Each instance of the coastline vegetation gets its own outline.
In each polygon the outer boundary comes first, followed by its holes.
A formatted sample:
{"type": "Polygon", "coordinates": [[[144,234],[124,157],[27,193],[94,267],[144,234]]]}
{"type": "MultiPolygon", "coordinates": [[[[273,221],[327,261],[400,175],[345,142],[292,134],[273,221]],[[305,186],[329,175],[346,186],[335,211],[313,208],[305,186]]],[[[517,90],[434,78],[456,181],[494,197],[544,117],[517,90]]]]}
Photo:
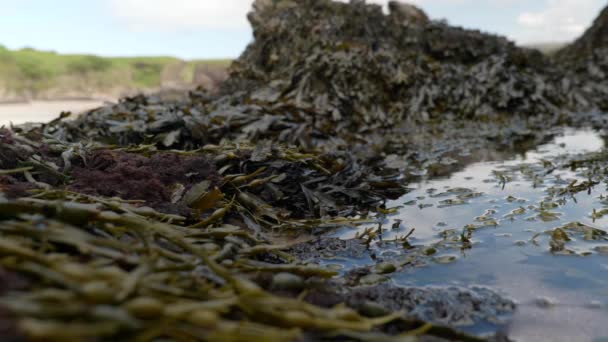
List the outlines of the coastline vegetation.
{"type": "Polygon", "coordinates": [[[61,54],[51,51],[43,51],[30,48],[12,50],[0,45],[0,101],[10,98],[27,98],[73,96],[77,93],[82,93],[81,96],[100,94],[120,93],[130,90],[154,90],[165,86],[174,87],[187,87],[204,83],[207,79],[221,78],[231,61],[227,59],[194,60],[186,61],[173,57],[162,56],[154,57],[105,57],[81,54],[61,54]]]}

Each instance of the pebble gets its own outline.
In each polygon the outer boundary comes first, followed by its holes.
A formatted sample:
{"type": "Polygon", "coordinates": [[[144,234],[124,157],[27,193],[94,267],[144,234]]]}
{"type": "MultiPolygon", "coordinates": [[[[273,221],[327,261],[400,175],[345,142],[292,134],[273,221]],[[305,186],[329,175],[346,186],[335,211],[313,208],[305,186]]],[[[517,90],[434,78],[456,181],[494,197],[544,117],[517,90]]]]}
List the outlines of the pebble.
{"type": "Polygon", "coordinates": [[[391,263],[385,262],[384,262],[376,265],[375,270],[376,268],[376,273],[381,274],[387,274],[394,273],[397,269],[395,265],[391,263]]]}
{"type": "Polygon", "coordinates": [[[305,282],[303,278],[297,275],[290,273],[282,272],[274,275],[272,282],[272,287],[276,289],[291,290],[297,290],[301,289],[305,286],[305,282]]]}

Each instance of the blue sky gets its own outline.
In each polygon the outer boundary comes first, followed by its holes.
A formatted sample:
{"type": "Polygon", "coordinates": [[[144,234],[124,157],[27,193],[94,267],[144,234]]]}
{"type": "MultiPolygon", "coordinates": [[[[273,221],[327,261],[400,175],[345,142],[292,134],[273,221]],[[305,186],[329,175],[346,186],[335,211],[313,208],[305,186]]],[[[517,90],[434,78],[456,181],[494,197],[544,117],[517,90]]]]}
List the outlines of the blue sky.
{"type": "MultiPolygon", "coordinates": [[[[10,48],[30,47],[67,53],[88,53],[117,56],[142,55],[170,55],[188,59],[237,57],[251,39],[251,32],[246,21],[245,16],[253,0],[35,0],[0,0],[0,43],[10,48]]],[[[606,0],[412,0],[434,19],[444,18],[453,24],[505,35],[519,43],[568,41],[580,35],[591,22],[602,7],[607,5],[606,0]]],[[[368,0],[368,2],[386,3],[386,0],[368,0]]]]}

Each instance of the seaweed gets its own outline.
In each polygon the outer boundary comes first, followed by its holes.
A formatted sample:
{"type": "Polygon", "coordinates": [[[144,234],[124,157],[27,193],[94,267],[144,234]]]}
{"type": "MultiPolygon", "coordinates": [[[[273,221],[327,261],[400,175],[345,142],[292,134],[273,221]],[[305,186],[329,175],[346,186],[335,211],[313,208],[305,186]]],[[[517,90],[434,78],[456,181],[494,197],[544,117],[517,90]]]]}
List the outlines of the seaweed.
{"type": "Polygon", "coordinates": [[[96,196],[117,197],[128,200],[144,200],[148,206],[170,213],[188,214],[188,207],[178,205],[175,200],[171,198],[177,188],[187,192],[197,183],[207,180],[216,185],[219,184],[221,178],[212,163],[202,156],[182,156],[178,154],[164,153],[154,154],[149,158],[140,154],[128,153],[123,151],[97,150],[86,156],[86,165],[76,166],[71,173],[72,180],[69,185],[68,190],[96,196]]]}
{"type": "MultiPolygon", "coordinates": [[[[387,202],[405,194],[410,179],[447,175],[472,160],[497,158],[485,149],[518,151],[543,142],[554,133],[544,128],[570,120],[583,125],[590,116],[572,117],[572,112],[605,108],[606,90],[576,73],[561,72],[564,60],[547,58],[536,51],[520,48],[504,38],[435,22],[414,6],[391,2],[388,15],[378,6],[355,0],[347,4],[325,0],[256,0],[250,16],[255,40],[232,66],[230,78],[213,94],[201,88],[170,100],[156,95],[139,95],[89,111],[71,120],[68,113],[46,124],[0,130],[0,310],[0,334],[42,340],[286,340],[401,340],[435,337],[451,340],[480,340],[457,331],[453,326],[483,319],[501,320],[515,309],[515,304],[488,290],[398,288],[389,284],[391,274],[410,267],[458,261],[450,252],[473,249],[475,230],[500,225],[491,209],[467,226],[442,232],[442,240],[426,246],[417,245],[413,227],[386,240],[386,220],[400,209],[387,202]],[[344,271],[319,260],[369,258],[374,264],[344,271]],[[365,225],[353,240],[345,241],[326,236],[332,229],[365,225]],[[380,253],[388,246],[397,247],[392,255],[380,253]],[[21,286],[12,286],[14,279],[25,279],[21,286]]],[[[589,180],[549,188],[548,195],[563,197],[556,202],[544,201],[538,207],[521,207],[506,215],[507,219],[534,211],[533,219],[556,221],[559,202],[600,185],[605,155],[599,154],[566,161],[542,161],[542,167],[494,171],[499,186],[506,188],[517,171],[541,187],[543,176],[562,168],[585,169],[589,180]]],[[[546,235],[551,253],[568,254],[568,243],[577,236],[589,241],[606,241],[605,231],[574,222],[534,236],[532,242],[546,235]]],[[[442,208],[468,204],[483,194],[463,187],[444,191],[429,191],[442,208]]],[[[404,205],[432,206],[421,197],[404,205]]],[[[390,233],[400,233],[401,220],[390,225],[390,233]]],[[[605,214],[605,208],[591,213],[595,220],[605,214]]],[[[525,200],[510,197],[505,200],[524,204],[525,200]]]]}
{"type": "MultiPolygon", "coordinates": [[[[106,338],[176,338],[180,336],[208,340],[261,338],[271,340],[293,340],[302,334],[303,330],[331,336],[343,332],[371,332],[373,328],[407,316],[398,312],[375,318],[366,318],[354,310],[340,305],[330,308],[321,308],[298,300],[274,295],[264,290],[247,275],[287,272],[305,277],[329,278],[336,273],[324,269],[295,264],[269,264],[246,259],[256,246],[262,247],[259,241],[244,229],[232,226],[212,228],[192,228],[166,223],[132,212],[127,205],[121,206],[88,196],[73,197],[71,201],[45,200],[49,195],[42,192],[34,197],[0,201],[0,264],[7,269],[27,275],[33,280],[23,289],[11,289],[10,295],[1,298],[0,302],[18,318],[19,331],[31,338],[57,339],[106,338]],[[219,245],[215,250],[205,246],[210,244],[219,245]],[[228,245],[233,252],[225,254],[228,245]],[[221,234],[222,228],[231,232],[221,234]]],[[[273,253],[272,249],[262,249],[257,253],[273,253]]]]}

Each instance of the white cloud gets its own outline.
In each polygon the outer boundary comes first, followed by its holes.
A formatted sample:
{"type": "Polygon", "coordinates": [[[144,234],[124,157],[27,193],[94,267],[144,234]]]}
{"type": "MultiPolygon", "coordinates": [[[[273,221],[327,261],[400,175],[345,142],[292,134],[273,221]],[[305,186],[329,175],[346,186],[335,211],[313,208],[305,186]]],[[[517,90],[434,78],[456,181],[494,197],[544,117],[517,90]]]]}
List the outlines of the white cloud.
{"type": "Polygon", "coordinates": [[[544,8],[538,11],[530,11],[521,13],[517,19],[518,28],[512,36],[516,41],[524,43],[553,42],[574,40],[583,33],[586,28],[590,25],[601,9],[605,4],[605,0],[545,0],[544,8]]]}
{"type": "MultiPolygon", "coordinates": [[[[212,30],[249,30],[249,25],[245,17],[251,7],[253,0],[108,0],[112,13],[132,29],[148,31],[181,31],[207,29],[212,30]]],[[[506,28],[510,32],[502,32],[516,41],[522,43],[572,40],[581,34],[605,4],[605,0],[536,0],[532,2],[528,0],[409,0],[408,2],[418,5],[424,8],[431,5],[435,6],[443,4],[461,4],[490,3],[496,7],[496,15],[500,16],[501,9],[510,6],[538,8],[542,4],[541,9],[536,11],[526,11],[515,17],[511,28],[506,28]]],[[[474,11],[470,11],[471,27],[475,26],[474,22],[478,19],[474,11]]],[[[386,5],[389,0],[368,0],[366,2],[386,5]]],[[[336,0],[346,2],[349,0],[336,0]]]]}
{"type": "Polygon", "coordinates": [[[122,0],[109,0],[112,13],[134,29],[164,31],[173,31],[199,29],[245,29],[249,27],[246,16],[251,6],[252,0],[122,0]]]}

